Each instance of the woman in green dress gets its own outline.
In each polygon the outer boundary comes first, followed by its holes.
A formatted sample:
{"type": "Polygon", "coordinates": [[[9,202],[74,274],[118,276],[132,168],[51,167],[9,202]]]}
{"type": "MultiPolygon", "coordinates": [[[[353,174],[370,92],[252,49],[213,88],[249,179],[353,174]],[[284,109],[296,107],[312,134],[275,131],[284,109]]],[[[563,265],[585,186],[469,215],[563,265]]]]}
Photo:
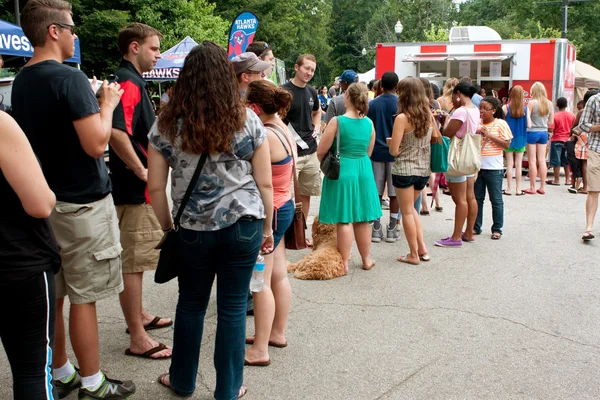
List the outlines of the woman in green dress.
{"type": "Polygon", "coordinates": [[[364,270],[370,270],[375,264],[370,255],[371,233],[369,222],[380,218],[382,214],[370,159],[374,144],[375,132],[371,120],[365,117],[368,109],[368,97],[359,84],[352,84],[344,94],[344,104],[347,110],[344,115],[331,120],[322,136],[317,152],[320,162],[332,147],[336,148],[336,136],[339,126],[340,146],[340,175],[338,180],[331,180],[325,177],[323,183],[319,216],[319,221],[326,224],[337,224],[338,250],[342,256],[347,273],[351,250],[353,230],[364,270]]]}

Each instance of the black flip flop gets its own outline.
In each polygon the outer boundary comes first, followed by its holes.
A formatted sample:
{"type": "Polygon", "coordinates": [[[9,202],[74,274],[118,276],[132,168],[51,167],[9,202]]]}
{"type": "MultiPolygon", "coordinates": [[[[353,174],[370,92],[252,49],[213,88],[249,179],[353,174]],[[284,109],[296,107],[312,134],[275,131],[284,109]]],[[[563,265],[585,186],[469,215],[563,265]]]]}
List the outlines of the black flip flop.
{"type": "Polygon", "coordinates": [[[132,352],[129,347],[125,351],[125,355],[154,360],[161,360],[171,358],[171,356],[159,357],[150,357],[153,355],[161,351],[169,349],[168,348],[168,347],[162,343],[159,343],[158,345],[151,349],[143,353],[138,354],[132,352]]]}
{"type": "Polygon", "coordinates": [[[592,232],[593,231],[586,231],[584,235],[582,236],[582,240],[585,241],[589,241],[594,239],[595,237],[592,232]]]}
{"type": "MultiPolygon", "coordinates": [[[[154,316],[156,317],[148,324],[144,326],[144,330],[147,331],[158,329],[161,329],[169,327],[173,325],[173,321],[172,320],[166,323],[161,324],[157,323],[163,318],[158,316],[154,316]]],[[[130,334],[130,331],[128,327],[126,330],[126,334],[130,334]]]]}
{"type": "Polygon", "coordinates": [[[506,191],[507,190],[502,190],[502,194],[504,195],[511,196],[512,194],[506,191]]]}
{"type": "Polygon", "coordinates": [[[525,194],[522,190],[520,193],[516,193],[516,196],[522,196],[526,195],[526,192],[525,194]]]}

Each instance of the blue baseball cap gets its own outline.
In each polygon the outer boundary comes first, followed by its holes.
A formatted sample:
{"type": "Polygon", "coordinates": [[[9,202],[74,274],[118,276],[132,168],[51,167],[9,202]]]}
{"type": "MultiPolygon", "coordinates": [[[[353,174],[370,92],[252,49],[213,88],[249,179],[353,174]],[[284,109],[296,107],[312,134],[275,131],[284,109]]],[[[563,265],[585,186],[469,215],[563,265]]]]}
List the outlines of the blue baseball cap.
{"type": "Polygon", "coordinates": [[[350,84],[358,81],[358,75],[355,71],[351,70],[345,70],[340,77],[340,81],[350,84]]]}

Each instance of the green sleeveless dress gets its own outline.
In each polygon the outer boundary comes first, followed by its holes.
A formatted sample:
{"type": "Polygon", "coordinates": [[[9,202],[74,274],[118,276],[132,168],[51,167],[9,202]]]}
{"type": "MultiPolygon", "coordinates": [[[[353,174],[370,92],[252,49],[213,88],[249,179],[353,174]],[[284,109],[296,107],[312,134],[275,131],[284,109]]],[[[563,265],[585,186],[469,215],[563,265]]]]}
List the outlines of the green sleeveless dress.
{"type": "MultiPolygon", "coordinates": [[[[320,222],[327,224],[367,222],[380,218],[382,213],[371,162],[367,152],[370,143],[372,131],[372,122],[367,118],[356,119],[340,116],[338,120],[340,128],[340,175],[338,180],[331,180],[325,177],[323,181],[319,217],[320,222]]],[[[337,145],[334,138],[333,149],[337,145]]]]}

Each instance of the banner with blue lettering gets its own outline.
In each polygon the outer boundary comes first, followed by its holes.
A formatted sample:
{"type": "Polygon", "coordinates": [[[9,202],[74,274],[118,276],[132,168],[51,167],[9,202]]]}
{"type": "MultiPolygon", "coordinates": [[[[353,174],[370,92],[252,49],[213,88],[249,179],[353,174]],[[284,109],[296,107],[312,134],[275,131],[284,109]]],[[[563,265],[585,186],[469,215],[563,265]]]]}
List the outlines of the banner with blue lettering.
{"type": "MultiPolygon", "coordinates": [[[[0,54],[11,56],[32,58],[33,54],[33,47],[19,26],[0,20],[0,54]]],[[[78,38],[75,42],[75,51],[74,56],[66,61],[67,62],[81,64],[81,56],[79,42],[78,38]]]]}
{"type": "Polygon", "coordinates": [[[228,56],[230,59],[245,52],[248,46],[253,40],[258,27],[259,21],[257,17],[251,12],[246,11],[239,14],[233,21],[231,26],[229,35],[228,56]]]}

